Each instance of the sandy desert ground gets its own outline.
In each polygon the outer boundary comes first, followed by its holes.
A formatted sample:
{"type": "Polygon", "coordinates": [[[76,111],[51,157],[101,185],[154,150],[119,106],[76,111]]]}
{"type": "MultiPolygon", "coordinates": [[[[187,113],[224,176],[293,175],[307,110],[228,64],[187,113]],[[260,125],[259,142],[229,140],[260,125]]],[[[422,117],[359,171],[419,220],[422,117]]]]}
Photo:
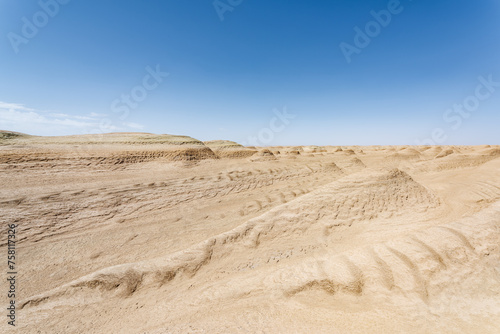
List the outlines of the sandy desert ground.
{"type": "MultiPolygon", "coordinates": [[[[135,133],[57,137],[36,137],[4,131],[0,135],[0,160],[1,254],[7,255],[7,224],[17,223],[18,276],[17,333],[482,333],[500,333],[500,146],[449,147],[359,146],[246,147],[227,141],[202,142],[189,137],[135,133]]],[[[6,282],[2,280],[2,305],[7,305],[6,282]]],[[[9,331],[4,315],[1,332],[9,331]]]]}

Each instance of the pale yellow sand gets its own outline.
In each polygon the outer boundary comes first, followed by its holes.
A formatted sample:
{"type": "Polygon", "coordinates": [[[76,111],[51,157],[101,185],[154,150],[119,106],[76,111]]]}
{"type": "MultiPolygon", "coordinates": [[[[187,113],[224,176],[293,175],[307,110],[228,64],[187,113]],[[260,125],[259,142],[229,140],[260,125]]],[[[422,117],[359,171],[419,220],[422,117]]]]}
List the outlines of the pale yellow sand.
{"type": "MultiPolygon", "coordinates": [[[[17,333],[433,333],[500,333],[500,146],[465,147],[354,147],[325,146],[246,148],[228,141],[203,142],[187,137],[134,134],[40,138],[4,133],[0,140],[0,202],[2,235],[6,235],[7,223],[18,223],[19,286],[17,333]]],[[[6,284],[2,283],[2,304],[6,305],[6,284]]],[[[6,254],[6,238],[1,239],[1,254],[6,254]]],[[[0,331],[10,330],[4,320],[0,331]]]]}

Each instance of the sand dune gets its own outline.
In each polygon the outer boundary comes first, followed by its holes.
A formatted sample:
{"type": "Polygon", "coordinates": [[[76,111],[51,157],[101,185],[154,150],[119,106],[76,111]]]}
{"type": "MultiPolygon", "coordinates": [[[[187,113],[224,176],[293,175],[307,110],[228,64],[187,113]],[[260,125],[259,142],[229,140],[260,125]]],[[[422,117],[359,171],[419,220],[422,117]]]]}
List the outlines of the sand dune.
{"type": "Polygon", "coordinates": [[[401,332],[422,333],[498,333],[500,323],[500,147],[389,147],[377,146],[357,147],[319,146],[250,148],[228,141],[202,142],[189,137],[145,134],[111,134],[100,136],[39,137],[0,131],[0,149],[2,229],[6,230],[6,222],[18,224],[20,257],[19,282],[19,333],[220,333],[333,333],[401,332]]]}
{"type": "Polygon", "coordinates": [[[217,156],[223,158],[241,158],[248,157],[254,155],[257,151],[254,149],[245,147],[237,143],[231,141],[219,140],[211,141],[203,143],[208,147],[214,151],[217,156]]]}

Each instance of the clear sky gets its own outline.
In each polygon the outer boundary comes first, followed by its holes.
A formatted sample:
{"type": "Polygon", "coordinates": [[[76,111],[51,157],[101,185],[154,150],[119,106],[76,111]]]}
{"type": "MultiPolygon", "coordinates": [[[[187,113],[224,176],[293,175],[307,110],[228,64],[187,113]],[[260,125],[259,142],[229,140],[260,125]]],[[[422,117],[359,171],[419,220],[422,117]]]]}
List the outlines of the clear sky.
{"type": "Polygon", "coordinates": [[[500,2],[496,0],[469,1],[461,0],[342,1],[312,0],[153,0],[146,1],[45,0],[1,0],[0,5],[0,128],[40,135],[57,135],[125,131],[134,131],[188,135],[201,140],[226,139],[248,144],[281,145],[415,144],[420,143],[453,144],[500,144],[500,2]]]}

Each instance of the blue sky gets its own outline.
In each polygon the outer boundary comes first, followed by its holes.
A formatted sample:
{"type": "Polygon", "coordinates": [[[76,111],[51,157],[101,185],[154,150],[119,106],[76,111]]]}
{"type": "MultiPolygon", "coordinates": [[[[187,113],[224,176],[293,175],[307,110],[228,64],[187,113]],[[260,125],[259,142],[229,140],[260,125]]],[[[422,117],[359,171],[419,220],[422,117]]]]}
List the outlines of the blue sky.
{"type": "Polygon", "coordinates": [[[237,0],[176,0],[126,1],[60,0],[24,1],[4,0],[0,2],[0,128],[40,135],[53,135],[129,131],[190,135],[201,140],[228,139],[247,144],[272,145],[350,145],[435,143],[440,144],[500,144],[500,2],[493,0],[474,1],[454,0],[349,1],[237,0]],[[341,44],[357,51],[346,56],[341,44]],[[277,114],[292,115],[283,121],[277,114]],[[468,109],[452,109],[465,103],[468,109]]]}

